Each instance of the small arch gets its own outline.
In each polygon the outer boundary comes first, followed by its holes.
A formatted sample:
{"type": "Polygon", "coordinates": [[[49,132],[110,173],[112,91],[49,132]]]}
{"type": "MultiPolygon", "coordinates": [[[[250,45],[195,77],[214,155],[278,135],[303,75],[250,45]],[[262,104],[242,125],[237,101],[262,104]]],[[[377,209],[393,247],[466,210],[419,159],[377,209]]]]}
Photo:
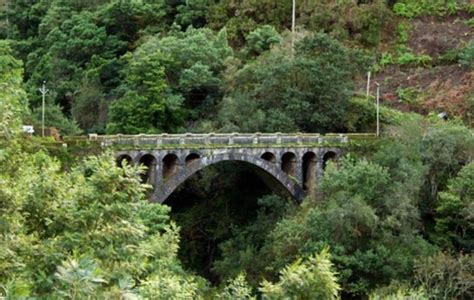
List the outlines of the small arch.
{"type": "Polygon", "coordinates": [[[124,154],[119,156],[118,156],[116,160],[116,165],[121,168],[124,164],[124,160],[128,165],[132,165],[132,157],[126,154],[124,154]]]}
{"type": "Polygon", "coordinates": [[[195,153],[190,153],[190,154],[186,156],[185,161],[186,165],[188,165],[193,162],[200,159],[201,158],[199,154],[195,153]]]}
{"type": "Polygon", "coordinates": [[[276,158],[274,154],[270,152],[266,152],[261,155],[261,158],[269,162],[274,163],[276,162],[276,158]]]}
{"type": "Polygon", "coordinates": [[[287,174],[291,176],[295,176],[296,174],[296,156],[294,153],[290,152],[287,152],[282,156],[281,161],[281,169],[287,174]]]}
{"type": "Polygon", "coordinates": [[[162,159],[163,165],[163,171],[162,175],[165,180],[169,177],[173,175],[177,172],[178,168],[179,159],[178,158],[175,154],[168,154],[162,159]]]}
{"type": "Polygon", "coordinates": [[[157,163],[156,159],[153,155],[149,154],[144,154],[146,155],[141,156],[139,160],[139,164],[144,166],[147,168],[146,169],[141,175],[142,182],[145,183],[153,184],[155,182],[156,178],[156,167],[157,163]]]}
{"type": "Polygon", "coordinates": [[[335,161],[337,157],[337,155],[336,153],[332,151],[329,151],[325,153],[323,157],[323,170],[325,170],[329,161],[335,161]]]}
{"type": "Polygon", "coordinates": [[[305,153],[303,156],[303,162],[302,166],[303,172],[303,189],[307,191],[307,190],[311,190],[314,186],[316,175],[316,162],[317,162],[315,153],[310,151],[310,152],[305,153]]]}

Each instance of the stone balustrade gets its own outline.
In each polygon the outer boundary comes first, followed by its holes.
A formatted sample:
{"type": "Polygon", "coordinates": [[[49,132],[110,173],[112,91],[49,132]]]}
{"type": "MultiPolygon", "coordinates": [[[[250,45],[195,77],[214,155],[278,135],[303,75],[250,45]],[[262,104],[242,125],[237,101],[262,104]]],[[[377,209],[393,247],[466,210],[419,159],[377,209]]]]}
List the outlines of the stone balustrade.
{"type": "Polygon", "coordinates": [[[329,144],[342,144],[347,143],[352,139],[374,138],[372,134],[328,134],[324,135],[309,133],[236,133],[226,134],[218,133],[196,134],[187,133],[185,134],[170,134],[148,135],[144,134],[136,135],[99,135],[93,134],[89,135],[89,139],[101,142],[102,146],[118,146],[151,147],[159,148],[162,147],[174,147],[179,148],[185,146],[222,146],[226,145],[234,147],[256,145],[306,145],[329,144]]]}

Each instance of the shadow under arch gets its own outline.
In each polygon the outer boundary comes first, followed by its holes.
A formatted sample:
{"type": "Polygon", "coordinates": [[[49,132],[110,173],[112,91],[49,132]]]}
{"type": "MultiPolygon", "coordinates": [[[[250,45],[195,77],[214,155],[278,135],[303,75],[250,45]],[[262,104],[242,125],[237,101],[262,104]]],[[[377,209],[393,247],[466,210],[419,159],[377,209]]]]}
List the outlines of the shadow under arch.
{"type": "Polygon", "coordinates": [[[141,174],[140,174],[142,182],[143,183],[153,184],[154,181],[155,183],[156,177],[156,169],[157,161],[155,157],[151,154],[150,153],[146,153],[139,158],[138,164],[139,164],[146,167],[146,170],[141,174]]]}
{"type": "Polygon", "coordinates": [[[301,202],[304,196],[303,190],[301,186],[293,181],[286,173],[277,166],[261,158],[246,154],[238,153],[240,154],[220,154],[209,157],[202,157],[201,159],[190,162],[187,167],[174,174],[156,186],[151,198],[152,202],[162,203],[182,184],[193,175],[199,171],[207,167],[220,162],[229,161],[241,162],[251,167],[262,179],[270,188],[275,189],[275,192],[283,192],[292,197],[297,203],[301,202]]]}
{"type": "Polygon", "coordinates": [[[325,170],[327,166],[330,161],[337,161],[338,156],[336,152],[332,151],[328,151],[324,154],[323,159],[323,170],[325,170]]]}
{"type": "Polygon", "coordinates": [[[124,163],[128,164],[129,166],[132,165],[133,161],[132,157],[130,155],[126,154],[123,154],[116,157],[116,165],[121,168],[122,168],[124,163]]]}

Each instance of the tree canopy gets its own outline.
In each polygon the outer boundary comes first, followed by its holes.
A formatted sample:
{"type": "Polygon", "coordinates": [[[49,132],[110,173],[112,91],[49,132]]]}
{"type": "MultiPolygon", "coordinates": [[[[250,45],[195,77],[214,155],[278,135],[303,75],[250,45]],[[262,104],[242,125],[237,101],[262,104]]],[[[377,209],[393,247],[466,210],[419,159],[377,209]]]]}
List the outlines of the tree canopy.
{"type": "MultiPolygon", "coordinates": [[[[474,299],[474,179],[472,115],[473,5],[465,0],[296,1],[296,30],[291,33],[293,0],[80,0],[0,0],[0,298],[111,299],[474,299]],[[353,139],[343,146],[344,157],[323,164],[323,174],[309,189],[301,205],[274,193],[271,184],[251,167],[237,162],[223,162],[205,168],[189,178],[162,205],[148,202],[152,187],[142,180],[147,166],[117,161],[114,153],[84,136],[89,133],[110,134],[144,134],[206,132],[374,133],[378,111],[382,133],[375,139],[353,139]],[[49,90],[45,105],[46,127],[56,127],[66,139],[38,136],[43,111],[40,87],[44,82],[49,90]],[[381,86],[380,107],[375,106],[375,84],[381,86]],[[22,133],[22,125],[34,125],[35,135],[22,133]],[[366,96],[367,71],[373,78],[366,96]]],[[[335,145],[322,143],[312,146],[324,149],[335,145]]],[[[254,145],[256,151],[268,146],[254,145]]],[[[306,162],[295,161],[304,169],[306,162]]]]}

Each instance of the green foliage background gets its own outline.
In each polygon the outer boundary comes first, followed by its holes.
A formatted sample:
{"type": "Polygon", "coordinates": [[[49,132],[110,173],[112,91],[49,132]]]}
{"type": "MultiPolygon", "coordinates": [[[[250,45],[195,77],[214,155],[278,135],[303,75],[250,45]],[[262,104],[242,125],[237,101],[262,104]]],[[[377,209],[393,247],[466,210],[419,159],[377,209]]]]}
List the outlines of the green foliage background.
{"type": "MultiPolygon", "coordinates": [[[[68,1],[4,1],[1,5],[0,46],[0,297],[151,299],[334,299],[341,298],[372,299],[470,299],[474,297],[473,214],[474,142],[472,129],[455,119],[446,122],[382,107],[381,112],[384,133],[369,152],[351,154],[334,164],[329,164],[316,193],[299,206],[273,193],[246,168],[233,164],[213,166],[194,177],[164,205],[149,204],[146,194],[150,187],[141,182],[142,167],[117,167],[111,152],[70,161],[71,154],[59,155],[34,138],[22,135],[20,124],[39,125],[41,97],[37,90],[45,79],[50,90],[46,104],[47,126],[55,126],[64,136],[83,133],[240,132],[370,132],[375,127],[373,99],[354,94],[356,80],[369,70],[376,71],[394,64],[403,67],[429,66],[438,63],[430,57],[417,55],[408,47],[408,19],[431,15],[440,17],[473,12],[467,1],[300,1],[297,12],[299,28],[294,36],[290,35],[291,1],[134,0],[68,1]],[[389,31],[397,38],[392,52],[379,52],[389,31]]],[[[456,51],[455,61],[468,70],[472,68],[473,42],[456,51]]],[[[399,89],[398,93],[410,100],[416,91],[399,89]]]]}

